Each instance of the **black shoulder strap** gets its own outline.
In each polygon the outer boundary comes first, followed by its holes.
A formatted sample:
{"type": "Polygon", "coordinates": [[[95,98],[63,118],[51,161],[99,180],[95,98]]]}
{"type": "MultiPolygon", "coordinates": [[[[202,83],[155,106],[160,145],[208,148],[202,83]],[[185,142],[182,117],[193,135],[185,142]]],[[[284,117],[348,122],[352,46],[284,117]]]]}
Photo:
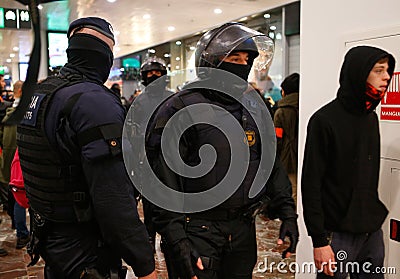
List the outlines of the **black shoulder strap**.
{"type": "Polygon", "coordinates": [[[83,93],[79,93],[70,97],[67,101],[65,105],[61,111],[61,115],[68,118],[69,119],[71,113],[74,106],[79,99],[83,93]]]}

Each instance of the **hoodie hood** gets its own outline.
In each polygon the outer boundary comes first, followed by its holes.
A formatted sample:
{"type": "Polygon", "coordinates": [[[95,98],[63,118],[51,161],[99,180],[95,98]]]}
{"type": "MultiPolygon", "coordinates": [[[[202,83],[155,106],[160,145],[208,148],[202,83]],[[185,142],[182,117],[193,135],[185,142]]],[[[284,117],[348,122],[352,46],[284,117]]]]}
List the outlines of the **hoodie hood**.
{"type": "Polygon", "coordinates": [[[376,63],[381,59],[386,57],[389,59],[388,64],[389,65],[388,72],[391,78],[394,72],[395,60],[393,56],[384,50],[375,47],[365,46],[358,46],[349,50],[346,55],[340,73],[340,86],[337,95],[337,97],[347,110],[353,112],[362,114],[367,112],[365,104],[366,100],[366,94],[367,84],[366,82],[370,72],[376,63]]]}
{"type": "Polygon", "coordinates": [[[299,93],[292,93],[288,95],[287,95],[278,101],[278,107],[285,107],[290,106],[298,109],[299,107],[299,93]]]}

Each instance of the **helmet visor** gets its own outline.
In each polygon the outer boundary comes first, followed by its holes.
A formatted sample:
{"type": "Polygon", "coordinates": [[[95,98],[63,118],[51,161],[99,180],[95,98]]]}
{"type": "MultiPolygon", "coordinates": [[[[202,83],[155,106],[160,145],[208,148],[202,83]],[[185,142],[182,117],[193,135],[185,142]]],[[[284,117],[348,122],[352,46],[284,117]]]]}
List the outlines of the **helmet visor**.
{"type": "Polygon", "coordinates": [[[264,69],[268,67],[272,60],[274,51],[274,43],[272,39],[259,32],[239,24],[235,24],[227,27],[222,31],[216,34],[214,38],[212,38],[209,44],[206,48],[201,58],[214,67],[218,68],[222,61],[234,51],[241,51],[248,52],[251,58],[257,57],[253,63],[253,67],[258,70],[264,69]]]}

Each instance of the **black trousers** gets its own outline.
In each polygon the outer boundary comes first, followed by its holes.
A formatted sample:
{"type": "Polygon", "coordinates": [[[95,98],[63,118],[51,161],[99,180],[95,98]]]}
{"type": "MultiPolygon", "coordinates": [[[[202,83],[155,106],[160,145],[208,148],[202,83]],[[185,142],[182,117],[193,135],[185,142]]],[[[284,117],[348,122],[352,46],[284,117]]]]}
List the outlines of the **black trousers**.
{"type": "Polygon", "coordinates": [[[45,262],[45,278],[50,279],[78,279],[85,268],[94,269],[105,275],[112,267],[118,270],[121,265],[120,259],[112,254],[110,250],[105,246],[99,245],[100,239],[96,225],[92,223],[84,224],[53,224],[48,225],[46,229],[46,236],[40,250],[40,254],[45,262]]]}
{"type": "Polygon", "coordinates": [[[367,234],[357,234],[337,232],[333,232],[331,246],[335,255],[337,270],[333,277],[320,273],[317,275],[317,279],[345,279],[349,273],[351,279],[383,279],[385,275],[380,272],[384,262],[384,246],[382,229],[375,232],[367,234]]]}
{"type": "Polygon", "coordinates": [[[224,278],[239,279],[248,279],[252,278],[252,272],[257,260],[257,249],[255,225],[254,223],[239,217],[231,220],[215,221],[193,218],[189,218],[186,229],[187,236],[194,248],[201,256],[205,269],[201,270],[194,268],[196,275],[199,279],[220,279],[224,278]]]}

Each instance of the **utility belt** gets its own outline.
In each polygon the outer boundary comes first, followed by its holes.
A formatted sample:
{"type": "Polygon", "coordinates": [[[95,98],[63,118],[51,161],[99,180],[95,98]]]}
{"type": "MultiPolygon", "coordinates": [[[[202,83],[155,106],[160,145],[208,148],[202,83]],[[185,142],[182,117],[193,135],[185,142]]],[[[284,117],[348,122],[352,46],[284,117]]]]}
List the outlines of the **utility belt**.
{"type": "Polygon", "coordinates": [[[252,204],[237,208],[216,208],[201,212],[186,214],[186,217],[190,219],[200,219],[212,221],[227,221],[237,219],[242,219],[248,221],[254,222],[256,215],[260,214],[264,210],[268,207],[269,199],[264,199],[259,201],[252,204]]]}
{"type": "Polygon", "coordinates": [[[192,219],[200,219],[214,221],[227,221],[236,219],[240,218],[245,214],[246,210],[247,209],[239,208],[226,209],[222,208],[217,208],[209,210],[195,213],[187,214],[186,217],[192,219]]]}

